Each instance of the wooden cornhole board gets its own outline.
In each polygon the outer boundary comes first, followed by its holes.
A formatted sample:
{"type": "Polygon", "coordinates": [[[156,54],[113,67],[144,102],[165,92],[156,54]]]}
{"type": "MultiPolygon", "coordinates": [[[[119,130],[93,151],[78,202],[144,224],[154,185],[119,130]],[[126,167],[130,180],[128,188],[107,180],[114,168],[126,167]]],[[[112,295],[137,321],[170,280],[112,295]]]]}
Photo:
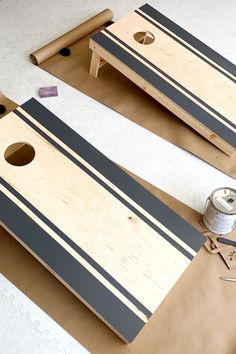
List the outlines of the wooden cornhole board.
{"type": "Polygon", "coordinates": [[[90,40],[90,47],[92,51],[92,57],[90,67],[90,75],[97,77],[99,68],[107,62],[118,70],[202,135],[212,143],[227,154],[232,155],[236,148],[236,66],[227,60],[150,6],[146,4],[93,36],[90,40]]]}
{"type": "Polygon", "coordinates": [[[139,332],[191,261],[204,242],[206,238],[124,172],[33,98],[0,120],[0,224],[6,229],[31,253],[83,302],[126,342],[131,342],[139,332]]]}

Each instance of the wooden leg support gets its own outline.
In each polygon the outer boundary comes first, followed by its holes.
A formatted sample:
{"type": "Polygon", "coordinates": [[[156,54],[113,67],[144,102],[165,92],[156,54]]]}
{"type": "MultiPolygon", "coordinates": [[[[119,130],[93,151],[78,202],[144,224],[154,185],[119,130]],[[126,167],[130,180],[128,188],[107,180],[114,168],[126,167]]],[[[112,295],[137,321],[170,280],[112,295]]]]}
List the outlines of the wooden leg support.
{"type": "Polygon", "coordinates": [[[97,78],[99,69],[105,64],[106,64],[106,61],[101,57],[94,51],[93,50],[90,65],[90,67],[89,74],[94,77],[97,78]]]}
{"type": "Polygon", "coordinates": [[[90,67],[89,74],[94,77],[97,78],[98,73],[100,66],[101,57],[94,51],[93,50],[90,64],[90,67]]]}

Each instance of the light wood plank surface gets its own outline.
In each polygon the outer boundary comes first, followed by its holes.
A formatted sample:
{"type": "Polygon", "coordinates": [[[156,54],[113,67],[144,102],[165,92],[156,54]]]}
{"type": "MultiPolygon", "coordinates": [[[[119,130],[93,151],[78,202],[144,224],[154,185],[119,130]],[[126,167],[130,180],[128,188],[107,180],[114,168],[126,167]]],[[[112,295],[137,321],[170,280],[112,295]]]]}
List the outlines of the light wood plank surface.
{"type": "MultiPolygon", "coordinates": [[[[149,5],[145,5],[135,12],[130,13],[104,30],[92,37],[89,44],[92,51],[108,62],[148,93],[227,154],[231,155],[235,152],[236,144],[236,106],[235,102],[236,92],[236,69],[230,71],[223,65],[226,60],[222,57],[218,60],[218,56],[209,48],[205,46],[201,52],[203,44],[198,42],[195,46],[196,39],[190,38],[188,43],[189,34],[184,34],[182,29],[176,25],[169,24],[170,21],[160,14],[149,5]],[[135,35],[140,32],[148,34],[154,38],[153,43],[145,44],[136,40],[135,35]],[[156,17],[161,17],[162,21],[158,21],[156,17]],[[149,11],[153,13],[151,17],[149,11]],[[213,60],[216,55],[217,60],[213,60]]],[[[97,76],[99,65],[97,65],[96,73],[92,76],[97,76]]],[[[92,60],[91,68],[96,64],[92,60]]]]}
{"type": "Polygon", "coordinates": [[[20,108],[4,117],[0,125],[0,163],[1,167],[0,188],[0,198],[5,206],[0,212],[0,220],[2,225],[56,276],[116,332],[124,341],[130,341],[134,338],[186,268],[204,241],[203,237],[187,223],[150,195],[134,181],[60,121],[36,101],[31,100],[20,108]],[[22,150],[27,154],[24,143],[32,147],[36,153],[33,159],[28,165],[20,166],[17,160],[17,152],[22,159],[22,150]],[[62,140],[63,134],[70,140],[75,142],[76,146],[68,145],[62,140]],[[133,188],[140,201],[147,200],[141,203],[133,199],[129,193],[133,188]],[[113,174],[118,181],[123,179],[124,189],[110,178],[113,174]],[[10,147],[14,143],[19,143],[19,150],[10,147]],[[11,154],[15,156],[11,165],[11,154]],[[15,219],[9,216],[15,212],[15,219]],[[99,297],[96,291],[101,292],[99,297]],[[81,284],[80,279],[85,279],[81,284]]]}

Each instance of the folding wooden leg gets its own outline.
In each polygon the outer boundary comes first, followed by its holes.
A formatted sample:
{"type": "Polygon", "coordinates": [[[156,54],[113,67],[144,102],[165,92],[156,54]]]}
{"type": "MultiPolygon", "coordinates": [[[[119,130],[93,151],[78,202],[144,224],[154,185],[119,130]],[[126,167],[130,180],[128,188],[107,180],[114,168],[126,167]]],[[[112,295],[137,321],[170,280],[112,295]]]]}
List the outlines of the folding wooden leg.
{"type": "Polygon", "coordinates": [[[105,64],[106,64],[106,61],[101,57],[94,51],[93,50],[92,54],[90,66],[89,74],[94,77],[97,78],[99,69],[105,64]]]}
{"type": "Polygon", "coordinates": [[[101,57],[94,51],[93,50],[90,64],[90,67],[89,74],[94,77],[97,78],[98,72],[100,67],[101,57]]]}

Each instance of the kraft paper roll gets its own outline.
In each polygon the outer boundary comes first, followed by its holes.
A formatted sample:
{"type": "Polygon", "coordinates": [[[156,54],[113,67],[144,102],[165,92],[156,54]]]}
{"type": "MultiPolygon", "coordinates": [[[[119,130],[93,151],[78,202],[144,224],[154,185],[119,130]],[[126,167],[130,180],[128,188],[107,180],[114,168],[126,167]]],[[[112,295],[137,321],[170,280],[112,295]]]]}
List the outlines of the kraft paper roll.
{"type": "Polygon", "coordinates": [[[103,25],[108,22],[112,20],[113,14],[110,9],[105,9],[99,13],[68,32],[56,39],[29,55],[32,61],[36,65],[38,65],[57,53],[63,48],[67,47],[74,43],[83,37],[87,35],[103,25]]]}

